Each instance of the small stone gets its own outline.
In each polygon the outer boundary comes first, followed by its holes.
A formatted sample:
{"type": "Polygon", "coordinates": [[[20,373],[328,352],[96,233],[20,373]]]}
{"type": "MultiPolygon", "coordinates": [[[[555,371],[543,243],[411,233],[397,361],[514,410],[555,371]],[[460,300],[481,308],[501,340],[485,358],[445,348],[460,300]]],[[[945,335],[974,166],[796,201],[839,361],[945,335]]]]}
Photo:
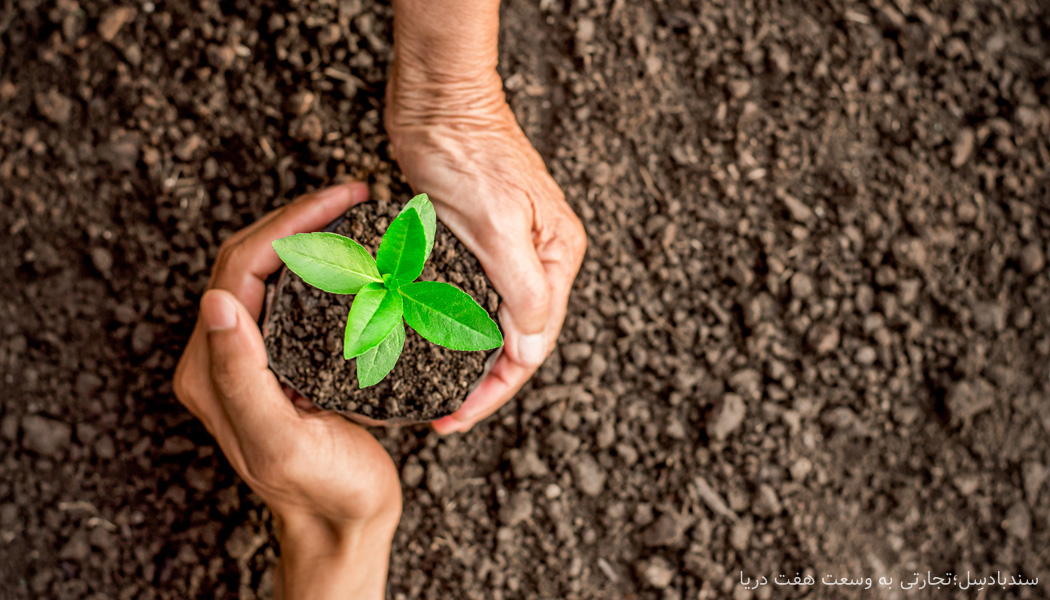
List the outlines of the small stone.
{"type": "Polygon", "coordinates": [[[581,362],[589,358],[592,354],[592,349],[591,345],[584,343],[572,343],[561,346],[561,353],[564,360],[572,363],[581,362]]]}
{"type": "Polygon", "coordinates": [[[672,513],[664,513],[651,524],[642,534],[642,540],[645,545],[651,547],[672,547],[681,545],[685,539],[684,535],[688,522],[672,513]]]}
{"type": "Polygon", "coordinates": [[[576,487],[584,494],[593,497],[597,496],[602,492],[607,476],[597,461],[592,455],[584,453],[576,456],[570,465],[576,487]]]}
{"type": "Polygon", "coordinates": [[[746,97],[751,92],[751,85],[749,81],[745,80],[734,80],[729,82],[729,89],[731,94],[734,98],[741,99],[746,97]]]}
{"type": "Polygon", "coordinates": [[[510,495],[507,502],[500,507],[499,514],[499,518],[502,523],[507,526],[512,527],[531,519],[533,510],[533,505],[531,497],[526,491],[519,491],[510,495]]]}
{"type": "Polygon", "coordinates": [[[84,398],[88,398],[96,394],[104,385],[103,381],[96,373],[88,371],[82,371],[77,375],[75,385],[76,390],[79,395],[84,398]]]}
{"type": "Polygon", "coordinates": [[[144,321],[137,323],[132,331],[131,340],[131,348],[133,353],[138,356],[143,356],[152,349],[155,337],[154,327],[151,323],[144,321]]]}
{"type": "Polygon", "coordinates": [[[1032,462],[1024,463],[1022,470],[1024,490],[1029,502],[1032,507],[1036,507],[1036,501],[1038,497],[1040,489],[1044,483],[1050,476],[1050,468],[1038,463],[1032,462]]]}
{"type": "Polygon", "coordinates": [[[288,101],[288,109],[294,116],[301,116],[309,112],[313,105],[316,97],[312,92],[304,90],[296,93],[291,96],[288,101]]]}
{"type": "Polygon", "coordinates": [[[166,438],[161,449],[161,454],[166,455],[175,455],[187,453],[195,451],[197,447],[191,440],[182,436],[171,436],[166,438]]]}
{"type": "Polygon", "coordinates": [[[789,470],[793,479],[797,481],[801,481],[805,479],[808,474],[812,471],[812,463],[807,457],[801,457],[792,464],[789,470]]]}
{"type": "Polygon", "coordinates": [[[93,266],[103,275],[108,278],[111,273],[114,261],[112,254],[108,249],[100,247],[95,247],[90,250],[90,254],[93,266]]]}
{"type": "Polygon", "coordinates": [[[562,430],[556,430],[547,437],[547,444],[553,453],[561,455],[566,455],[573,454],[579,447],[581,443],[578,437],[562,430]]]}
{"type": "Polygon", "coordinates": [[[139,137],[134,135],[122,135],[100,146],[97,150],[97,155],[99,159],[109,164],[118,171],[125,172],[131,172],[135,170],[139,156],[141,143],[139,137]]]}
{"type": "Polygon", "coordinates": [[[798,272],[793,275],[790,280],[790,288],[793,297],[799,299],[805,299],[809,297],[813,294],[814,288],[813,283],[810,277],[804,273],[798,272]]]}
{"type": "Polygon", "coordinates": [[[872,346],[865,345],[858,350],[855,356],[855,360],[859,365],[868,366],[873,365],[877,358],[876,350],[872,346]]]}
{"type": "Polygon", "coordinates": [[[1031,532],[1032,522],[1031,513],[1023,503],[1015,503],[1008,511],[1002,525],[1003,530],[1011,536],[1023,541],[1028,539],[1031,532]]]}
{"type": "Polygon", "coordinates": [[[724,441],[741,425],[746,414],[746,405],[742,397],[737,394],[727,393],[723,398],[722,402],[713,412],[711,420],[707,424],[707,434],[713,439],[724,441]]]}
{"type": "Polygon", "coordinates": [[[115,444],[113,439],[108,435],[104,435],[96,441],[94,448],[97,456],[102,459],[107,460],[113,459],[115,456],[115,444]]]}
{"type": "Polygon", "coordinates": [[[840,340],[840,334],[838,328],[828,324],[823,323],[819,323],[812,326],[807,335],[808,342],[812,349],[819,354],[827,354],[834,350],[838,347],[840,340]]]}
{"type": "Polygon", "coordinates": [[[53,88],[46,93],[39,93],[35,96],[36,106],[39,112],[47,119],[53,123],[59,125],[65,125],[70,119],[72,113],[73,101],[59,92],[59,91],[53,88]]]}
{"type": "Polygon", "coordinates": [[[976,327],[980,330],[990,332],[1001,332],[1006,328],[1007,318],[1007,313],[1003,306],[995,302],[981,302],[975,307],[974,316],[976,327]]]}
{"type": "Polygon", "coordinates": [[[428,490],[436,496],[442,496],[448,485],[448,476],[445,471],[435,464],[431,464],[427,466],[426,479],[426,485],[428,490]]]}
{"type": "Polygon", "coordinates": [[[23,443],[27,449],[42,455],[54,457],[60,457],[69,446],[72,435],[72,428],[68,424],[38,415],[28,415],[22,419],[22,429],[24,433],[23,443]]]}
{"type": "Polygon", "coordinates": [[[321,122],[320,117],[315,114],[308,114],[292,122],[292,134],[294,138],[300,141],[317,142],[321,140],[324,134],[324,128],[321,122]]]}
{"type": "Polygon", "coordinates": [[[585,44],[593,40],[596,28],[593,20],[585,17],[579,20],[577,24],[575,36],[578,44],[585,44]]]}
{"type": "Polygon", "coordinates": [[[643,575],[646,582],[651,586],[657,589],[665,589],[670,585],[674,578],[675,572],[671,564],[665,559],[661,557],[653,557],[643,569],[643,575]]]}
{"type": "Polygon", "coordinates": [[[1020,263],[1023,272],[1027,275],[1034,275],[1042,271],[1045,265],[1045,256],[1039,244],[1032,243],[1025,246],[1020,253],[1020,263]]]}
{"type": "Polygon", "coordinates": [[[991,408],[994,404],[995,398],[994,390],[990,383],[983,379],[978,379],[974,381],[960,381],[947,393],[946,404],[951,416],[952,421],[958,423],[968,423],[976,415],[991,408]]]}
{"type": "Polygon", "coordinates": [[[198,134],[194,133],[185,138],[175,147],[174,152],[177,158],[184,162],[191,161],[197,151],[201,146],[203,142],[202,138],[198,134]]]}
{"type": "Polygon", "coordinates": [[[207,49],[206,53],[209,63],[220,73],[227,71],[232,67],[236,60],[236,52],[232,47],[223,45],[210,45],[207,49]]]}
{"type": "Polygon", "coordinates": [[[763,375],[754,369],[743,369],[732,374],[729,378],[728,382],[730,387],[745,398],[752,401],[756,401],[761,399],[763,388],[763,375]]]}
{"type": "Polygon", "coordinates": [[[793,196],[783,193],[780,198],[793,219],[801,223],[808,223],[814,219],[814,213],[811,208],[793,196]]]}
{"type": "Polygon", "coordinates": [[[131,8],[124,6],[119,6],[110,9],[103,14],[99,21],[97,30],[100,36],[107,42],[112,41],[123,26],[131,20],[133,13],[131,8]]]}
{"type": "Polygon", "coordinates": [[[973,151],[975,144],[975,134],[972,128],[963,128],[960,131],[952,147],[951,165],[955,168],[959,168],[968,161],[973,151]]]}
{"type": "Polygon", "coordinates": [[[406,488],[416,488],[422,483],[425,473],[424,468],[417,459],[409,459],[403,468],[401,473],[403,483],[406,488]]]}
{"type": "Polygon", "coordinates": [[[17,416],[13,414],[7,414],[0,423],[0,434],[6,441],[13,442],[17,440],[19,427],[19,421],[17,416]]]}

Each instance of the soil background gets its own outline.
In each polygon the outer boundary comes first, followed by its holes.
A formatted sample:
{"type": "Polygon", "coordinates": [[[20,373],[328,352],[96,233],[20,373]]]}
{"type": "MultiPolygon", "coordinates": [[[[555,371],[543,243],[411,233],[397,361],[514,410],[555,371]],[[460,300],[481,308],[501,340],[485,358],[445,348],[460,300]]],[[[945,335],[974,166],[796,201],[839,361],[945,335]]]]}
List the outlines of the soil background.
{"type": "MultiPolygon", "coordinates": [[[[505,0],[500,64],[511,105],[589,231],[589,248],[558,349],[514,402],[467,435],[442,438],[422,429],[376,431],[401,468],[406,507],[391,559],[390,598],[1046,598],[1050,592],[1050,283],[1050,7],[1039,0],[971,2],[852,1],[505,0]],[[1024,573],[1040,586],[986,592],[763,588],[745,591],[739,578],[801,573],[903,578],[926,572],[1024,573]]],[[[0,6],[0,334],[0,598],[268,598],[275,555],[266,508],[235,476],[204,429],[173,399],[170,378],[220,241],[275,206],[344,175],[367,179],[380,199],[408,198],[381,127],[381,100],[390,57],[391,7],[362,0],[150,0],[122,5],[90,0],[8,0],[0,6]]]]}

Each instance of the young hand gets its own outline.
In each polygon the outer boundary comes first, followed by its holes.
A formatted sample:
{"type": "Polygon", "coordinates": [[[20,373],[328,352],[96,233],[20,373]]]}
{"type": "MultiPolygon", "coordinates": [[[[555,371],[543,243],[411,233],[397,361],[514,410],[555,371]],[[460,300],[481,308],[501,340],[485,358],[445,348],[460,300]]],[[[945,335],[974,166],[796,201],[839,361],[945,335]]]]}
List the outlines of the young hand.
{"type": "Polygon", "coordinates": [[[367,197],[367,187],[356,182],[309,194],[267,215],[223,243],[200,307],[200,317],[175,372],[175,395],[210,431],[234,469],[267,504],[273,513],[282,555],[276,582],[284,598],[383,598],[390,545],[401,512],[401,494],[396,468],[387,453],[367,431],[334,413],[298,410],[269,369],[266,352],[257,322],[263,303],[266,277],[282,265],[271,245],[272,241],[296,233],[318,230],[367,197]]]}

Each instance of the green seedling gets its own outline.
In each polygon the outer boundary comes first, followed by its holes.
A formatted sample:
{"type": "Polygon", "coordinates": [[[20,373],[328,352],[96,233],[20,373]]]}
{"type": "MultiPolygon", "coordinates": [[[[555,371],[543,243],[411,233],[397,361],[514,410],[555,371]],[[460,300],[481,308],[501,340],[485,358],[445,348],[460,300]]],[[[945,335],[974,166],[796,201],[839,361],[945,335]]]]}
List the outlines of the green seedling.
{"type": "Polygon", "coordinates": [[[309,284],[329,293],[354,295],[344,334],[344,359],[356,358],[357,376],[361,389],[376,384],[390,373],[403,350],[406,323],[427,340],[453,350],[470,351],[494,349],[503,344],[501,332],[489,315],[472,297],[452,284],[430,281],[417,281],[433,248],[437,214],[425,193],[411,199],[389,226],[382,239],[375,259],[356,241],[338,234],[324,232],[297,234],[274,241],[273,247],[286,266],[309,284]]]}

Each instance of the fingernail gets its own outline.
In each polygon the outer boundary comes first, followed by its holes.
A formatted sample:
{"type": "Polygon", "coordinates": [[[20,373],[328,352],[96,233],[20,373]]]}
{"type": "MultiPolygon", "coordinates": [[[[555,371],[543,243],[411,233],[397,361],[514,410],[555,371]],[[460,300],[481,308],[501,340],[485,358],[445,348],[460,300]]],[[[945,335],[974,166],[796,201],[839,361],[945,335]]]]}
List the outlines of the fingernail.
{"type": "Polygon", "coordinates": [[[202,316],[208,331],[212,332],[233,329],[237,324],[238,320],[237,309],[226,295],[212,291],[205,294],[202,300],[202,316]]]}
{"type": "Polygon", "coordinates": [[[545,335],[542,333],[526,335],[519,338],[518,345],[518,357],[521,362],[528,365],[539,365],[545,360],[547,353],[547,345],[545,335]]]}

